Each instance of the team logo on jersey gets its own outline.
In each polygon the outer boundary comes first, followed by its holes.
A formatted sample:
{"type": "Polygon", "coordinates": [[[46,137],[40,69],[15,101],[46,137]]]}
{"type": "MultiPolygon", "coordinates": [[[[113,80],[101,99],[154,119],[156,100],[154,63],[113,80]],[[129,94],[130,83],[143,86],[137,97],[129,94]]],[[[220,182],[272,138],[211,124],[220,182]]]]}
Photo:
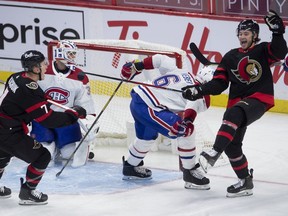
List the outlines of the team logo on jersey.
{"type": "Polygon", "coordinates": [[[68,103],[68,99],[70,95],[70,92],[64,89],[55,87],[51,87],[53,88],[48,88],[45,93],[45,95],[47,95],[53,99],[55,101],[61,104],[66,104],[68,103]]]}
{"type": "Polygon", "coordinates": [[[28,84],[25,85],[30,89],[35,90],[38,88],[38,84],[36,82],[32,82],[28,84]]]}
{"type": "Polygon", "coordinates": [[[238,66],[236,70],[231,70],[238,80],[244,83],[248,84],[252,82],[256,82],[261,77],[262,73],[262,68],[259,62],[255,61],[256,60],[251,59],[250,60],[248,56],[246,56],[239,61],[238,66]]]}

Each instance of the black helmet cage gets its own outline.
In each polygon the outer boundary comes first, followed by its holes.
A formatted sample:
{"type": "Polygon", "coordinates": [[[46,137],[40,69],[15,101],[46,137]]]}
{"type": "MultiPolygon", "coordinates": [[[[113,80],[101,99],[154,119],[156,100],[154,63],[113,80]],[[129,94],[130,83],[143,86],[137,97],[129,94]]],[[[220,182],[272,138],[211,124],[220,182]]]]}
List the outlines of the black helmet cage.
{"type": "Polygon", "coordinates": [[[21,61],[22,67],[23,67],[25,71],[32,72],[34,66],[39,66],[40,68],[40,63],[44,61],[45,60],[45,56],[40,52],[35,50],[28,50],[30,51],[26,51],[21,57],[21,61]]]}
{"type": "Polygon", "coordinates": [[[239,36],[240,29],[241,30],[248,30],[252,32],[253,34],[253,38],[256,33],[257,35],[256,39],[255,37],[255,42],[257,42],[261,40],[258,38],[259,34],[259,26],[258,24],[255,20],[251,19],[245,19],[247,20],[242,20],[238,25],[237,30],[236,28],[237,36],[239,36]]]}

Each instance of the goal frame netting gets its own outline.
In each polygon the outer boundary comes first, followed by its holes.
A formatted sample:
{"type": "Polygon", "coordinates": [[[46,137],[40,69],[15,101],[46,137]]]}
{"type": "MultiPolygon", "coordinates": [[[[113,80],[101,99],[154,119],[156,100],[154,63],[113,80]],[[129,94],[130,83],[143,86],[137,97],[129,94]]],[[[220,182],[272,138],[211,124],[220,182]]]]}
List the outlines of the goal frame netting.
{"type": "MultiPolygon", "coordinates": [[[[106,69],[109,70],[116,69],[115,77],[120,77],[121,63],[120,59],[122,54],[130,55],[135,59],[135,55],[143,57],[158,54],[163,54],[175,59],[175,62],[178,68],[183,68],[189,70],[187,54],[184,50],[177,48],[161,44],[153,43],[137,40],[92,40],[84,39],[82,40],[71,40],[77,45],[78,49],[83,51],[82,58],[82,64],[80,64],[80,68],[84,71],[91,73],[95,69],[90,65],[88,57],[92,54],[87,53],[90,52],[111,53],[112,57],[111,69],[106,69]]],[[[133,120],[130,115],[130,118],[120,120],[121,124],[115,120],[122,117],[123,111],[119,114],[113,115],[117,110],[122,102],[126,100],[124,110],[130,114],[129,105],[130,90],[134,85],[123,83],[120,90],[112,100],[111,103],[104,112],[107,115],[100,118],[100,129],[94,144],[95,146],[100,145],[120,146],[127,145],[134,139],[135,135],[133,124],[133,120]],[[111,126],[119,124],[118,128],[111,129],[111,132],[105,129],[106,125],[111,126]],[[113,104],[117,99],[119,96],[120,102],[113,104]],[[112,118],[108,120],[104,119],[108,116],[112,118]],[[121,132],[118,131],[121,127],[121,132]]],[[[195,121],[196,141],[197,151],[198,153],[203,150],[211,148],[213,144],[215,136],[206,121],[200,114],[197,117],[195,121]]],[[[89,76],[92,94],[101,95],[101,98],[95,99],[95,104],[102,108],[99,102],[101,100],[103,105],[107,101],[107,97],[110,97],[117,84],[117,82],[109,80],[95,80],[98,78],[89,76]],[[103,84],[105,93],[100,92],[99,89],[103,84]],[[103,99],[103,95],[107,96],[103,99]]],[[[175,142],[160,135],[151,150],[157,151],[161,150],[170,151],[173,153],[177,153],[177,147],[175,147],[175,142]]],[[[53,40],[48,43],[48,60],[53,60],[53,50],[59,41],[53,40]]],[[[219,161],[223,165],[224,162],[219,161]]]]}

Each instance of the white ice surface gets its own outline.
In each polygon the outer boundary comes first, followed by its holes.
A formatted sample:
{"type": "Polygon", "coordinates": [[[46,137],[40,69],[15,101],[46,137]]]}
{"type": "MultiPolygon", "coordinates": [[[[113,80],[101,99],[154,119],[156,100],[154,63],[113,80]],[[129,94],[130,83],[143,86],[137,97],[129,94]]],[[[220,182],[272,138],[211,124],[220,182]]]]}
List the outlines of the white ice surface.
{"type": "MultiPolygon", "coordinates": [[[[74,169],[67,167],[58,179],[54,175],[61,169],[61,165],[48,169],[39,185],[38,189],[49,195],[49,204],[42,206],[18,206],[19,180],[20,176],[24,176],[26,165],[14,159],[5,172],[0,183],[12,188],[13,192],[11,199],[0,199],[0,214],[4,216],[37,216],[56,215],[87,216],[91,215],[124,216],[157,216],[229,216],[239,215],[252,216],[288,216],[288,167],[287,163],[288,143],[288,114],[266,113],[263,117],[248,128],[244,142],[244,150],[249,162],[249,167],[254,168],[254,195],[249,197],[233,198],[226,198],[226,187],[237,182],[235,175],[229,165],[222,167],[212,168],[207,175],[211,182],[211,189],[207,191],[187,190],[184,186],[181,175],[177,170],[178,166],[178,157],[172,154],[160,152],[150,152],[145,159],[145,165],[151,168],[154,175],[153,181],[142,183],[131,183],[121,180],[121,156],[127,154],[127,148],[121,147],[98,146],[95,150],[95,161],[82,168],[74,169]]],[[[205,113],[206,120],[215,133],[220,125],[223,112],[223,108],[212,108],[205,113]]]]}

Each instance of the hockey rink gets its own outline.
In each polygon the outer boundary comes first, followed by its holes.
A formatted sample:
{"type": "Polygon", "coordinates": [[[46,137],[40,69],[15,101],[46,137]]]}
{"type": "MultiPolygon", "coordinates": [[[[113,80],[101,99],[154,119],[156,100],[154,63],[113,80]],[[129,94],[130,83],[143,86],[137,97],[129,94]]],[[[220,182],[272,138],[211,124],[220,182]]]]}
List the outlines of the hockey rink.
{"type": "MultiPolygon", "coordinates": [[[[154,179],[146,181],[127,182],[121,179],[121,156],[126,155],[127,147],[118,147],[100,146],[95,148],[95,161],[91,161],[84,167],[76,169],[67,166],[58,178],[54,175],[62,168],[61,164],[48,169],[38,187],[39,190],[49,195],[48,205],[39,206],[18,206],[18,196],[20,184],[19,178],[24,176],[26,164],[16,159],[11,162],[0,183],[11,188],[13,192],[11,199],[0,199],[0,209],[1,215],[10,216],[22,216],[27,215],[31,216],[58,215],[76,216],[80,215],[123,216],[137,215],[161,216],[165,215],[182,216],[229,216],[233,215],[266,216],[286,216],[288,212],[288,172],[287,157],[288,147],[287,143],[288,137],[288,114],[265,113],[263,118],[249,127],[245,138],[244,149],[250,165],[254,170],[254,195],[249,197],[231,198],[226,198],[226,187],[237,182],[237,180],[229,165],[220,167],[212,168],[207,176],[211,182],[211,189],[206,191],[189,190],[185,189],[181,174],[178,170],[178,156],[165,152],[152,152],[145,158],[145,164],[152,169],[154,179]]],[[[224,108],[210,108],[205,114],[205,118],[212,130],[216,132],[220,124],[224,108]]]]}

